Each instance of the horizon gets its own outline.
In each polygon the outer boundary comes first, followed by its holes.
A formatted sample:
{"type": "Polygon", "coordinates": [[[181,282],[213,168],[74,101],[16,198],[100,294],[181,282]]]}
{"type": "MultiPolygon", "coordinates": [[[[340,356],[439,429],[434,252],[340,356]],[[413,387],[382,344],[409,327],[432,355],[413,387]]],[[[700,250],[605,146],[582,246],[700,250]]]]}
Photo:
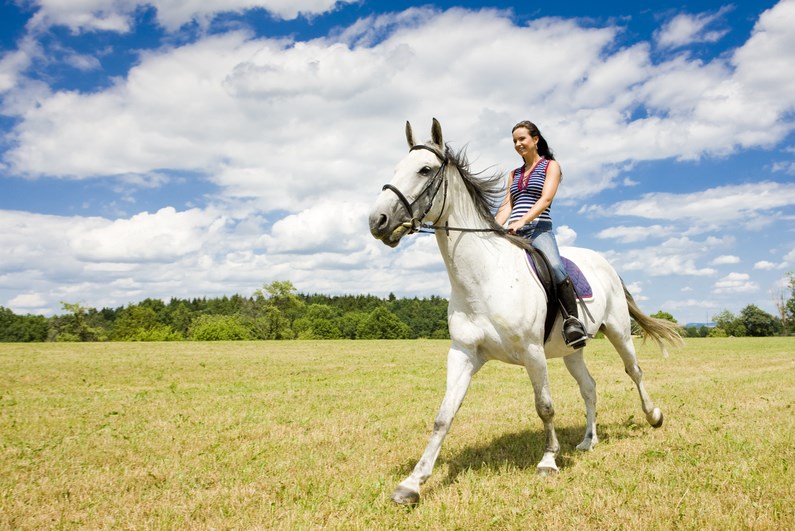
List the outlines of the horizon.
{"type": "Polygon", "coordinates": [[[653,10],[618,2],[520,6],[504,1],[419,2],[311,1],[239,0],[232,11],[210,3],[187,6],[158,1],[111,2],[96,0],[66,6],[52,0],[0,4],[0,248],[0,305],[20,314],[57,315],[61,301],[97,308],[125,306],[147,298],[246,296],[272,281],[290,281],[299,293],[449,298],[449,282],[433,237],[416,236],[392,250],[370,237],[366,213],[406,150],[402,127],[408,119],[421,139],[427,137],[433,116],[441,121],[445,139],[455,149],[466,147],[474,170],[509,172],[520,163],[509,138],[512,124],[528,118],[538,124],[562,165],[564,177],[552,213],[558,244],[593,248],[610,259],[645,313],[669,312],[681,323],[708,322],[724,309],[736,314],[751,303],[776,317],[775,299],[790,292],[786,274],[795,270],[795,37],[795,0],[741,3],[663,1],[653,10]]]}

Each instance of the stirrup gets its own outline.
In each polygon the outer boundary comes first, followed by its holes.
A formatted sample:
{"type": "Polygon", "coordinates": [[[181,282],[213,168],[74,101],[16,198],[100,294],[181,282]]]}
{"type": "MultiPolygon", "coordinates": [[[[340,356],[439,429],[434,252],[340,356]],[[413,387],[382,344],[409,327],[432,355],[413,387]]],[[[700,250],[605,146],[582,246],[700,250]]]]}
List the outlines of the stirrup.
{"type": "Polygon", "coordinates": [[[566,345],[575,349],[579,349],[585,346],[587,338],[587,333],[581,321],[575,317],[569,316],[564,321],[562,329],[564,341],[566,345]]]}

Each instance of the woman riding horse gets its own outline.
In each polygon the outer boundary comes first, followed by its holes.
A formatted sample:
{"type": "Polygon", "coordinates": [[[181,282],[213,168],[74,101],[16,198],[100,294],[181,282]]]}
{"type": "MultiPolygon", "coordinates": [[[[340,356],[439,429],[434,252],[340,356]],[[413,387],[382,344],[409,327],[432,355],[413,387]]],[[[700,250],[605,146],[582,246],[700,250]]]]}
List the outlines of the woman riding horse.
{"type": "Polygon", "coordinates": [[[556,285],[558,301],[564,319],[563,334],[566,344],[574,348],[581,348],[585,345],[587,334],[583,325],[578,318],[577,297],[572,283],[565,269],[552,228],[550,209],[562,177],[561,169],[546,141],[535,124],[529,121],[521,121],[511,129],[515,151],[522,157],[524,164],[515,170],[504,200],[496,215],[497,222],[502,225],[508,222],[507,231],[525,238],[547,258],[556,285]]]}

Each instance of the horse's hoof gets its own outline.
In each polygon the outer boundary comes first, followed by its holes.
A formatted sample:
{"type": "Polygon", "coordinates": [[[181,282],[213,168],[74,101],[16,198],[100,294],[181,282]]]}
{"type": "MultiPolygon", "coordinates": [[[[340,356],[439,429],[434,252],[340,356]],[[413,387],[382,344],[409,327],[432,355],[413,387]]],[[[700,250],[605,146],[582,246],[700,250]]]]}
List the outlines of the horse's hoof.
{"type": "Polygon", "coordinates": [[[418,504],[420,497],[419,492],[413,490],[399,485],[392,495],[391,500],[395,503],[406,506],[413,506],[418,504]]]}
{"type": "Polygon", "coordinates": [[[580,451],[592,451],[597,442],[596,439],[588,438],[583,440],[580,444],[576,446],[576,449],[580,451]]]}
{"type": "Polygon", "coordinates": [[[663,425],[664,417],[662,412],[659,408],[655,408],[652,413],[652,414],[648,420],[650,424],[653,428],[659,428],[663,425]]]}
{"type": "Polygon", "coordinates": [[[541,460],[537,466],[537,474],[543,477],[551,474],[556,474],[558,470],[555,457],[557,452],[548,451],[544,453],[544,454],[541,460]]]}

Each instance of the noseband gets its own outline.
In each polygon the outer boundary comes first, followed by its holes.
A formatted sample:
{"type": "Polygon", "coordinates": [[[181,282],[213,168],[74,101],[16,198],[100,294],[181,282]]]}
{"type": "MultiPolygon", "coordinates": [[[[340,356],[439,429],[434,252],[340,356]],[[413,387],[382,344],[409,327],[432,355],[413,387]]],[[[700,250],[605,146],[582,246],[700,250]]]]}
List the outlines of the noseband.
{"type": "MultiPolygon", "coordinates": [[[[423,227],[422,221],[433,206],[434,200],[440,189],[443,183],[445,188],[443,198],[446,204],[447,190],[447,180],[445,172],[448,161],[448,157],[435,149],[426,145],[419,144],[410,148],[410,151],[423,149],[431,152],[439,158],[442,162],[439,168],[423,189],[412,202],[409,202],[403,193],[396,187],[390,184],[385,184],[381,190],[391,190],[398,198],[408,214],[409,220],[401,224],[409,229],[409,234],[421,231],[425,228],[430,229],[435,229],[435,222],[428,227],[423,227]],[[430,195],[426,206],[421,216],[416,216],[414,212],[415,205],[426,195],[430,195]]],[[[444,203],[442,207],[442,213],[444,210],[444,203]]]]}

